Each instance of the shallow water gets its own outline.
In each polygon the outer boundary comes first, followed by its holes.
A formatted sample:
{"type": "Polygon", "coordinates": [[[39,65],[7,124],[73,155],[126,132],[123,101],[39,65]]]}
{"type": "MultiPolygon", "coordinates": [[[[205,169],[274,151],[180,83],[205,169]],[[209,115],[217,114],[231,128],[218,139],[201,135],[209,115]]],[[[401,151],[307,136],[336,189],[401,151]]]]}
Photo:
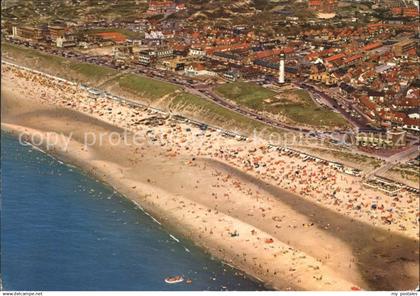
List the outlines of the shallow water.
{"type": "Polygon", "coordinates": [[[242,275],[236,270],[212,258],[190,242],[181,238],[173,239],[166,230],[132,203],[109,187],[91,178],[76,168],[63,164],[50,156],[28,146],[21,146],[15,138],[2,133],[1,138],[2,191],[1,266],[3,286],[7,290],[263,290],[263,286],[242,275]],[[183,283],[170,285],[164,282],[164,277],[181,274],[187,279],[192,279],[192,284],[183,283]]]}

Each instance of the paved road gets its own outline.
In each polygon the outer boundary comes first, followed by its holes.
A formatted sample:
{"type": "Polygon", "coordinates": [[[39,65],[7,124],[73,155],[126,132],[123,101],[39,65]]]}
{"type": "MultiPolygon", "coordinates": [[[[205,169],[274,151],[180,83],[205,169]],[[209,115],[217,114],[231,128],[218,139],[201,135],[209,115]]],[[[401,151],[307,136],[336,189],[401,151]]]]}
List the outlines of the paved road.
{"type": "MultiPolygon", "coordinates": [[[[123,71],[126,73],[141,74],[152,78],[158,80],[178,86],[182,87],[186,91],[218,105],[229,110],[265,124],[265,125],[287,131],[297,132],[301,132],[305,134],[311,133],[316,137],[322,140],[322,135],[318,135],[315,130],[294,127],[248,109],[237,105],[216,94],[211,88],[194,86],[192,83],[187,83],[185,77],[163,70],[157,70],[137,65],[123,71]],[[172,77],[170,79],[165,77],[172,77]]],[[[365,118],[359,119],[353,119],[346,113],[344,109],[336,105],[336,100],[315,87],[303,82],[294,82],[298,86],[317,95],[330,102],[334,107],[338,111],[342,114],[355,125],[362,128],[367,128],[367,122],[365,118]]],[[[51,49],[44,52],[51,55],[66,56],[71,59],[84,62],[110,67],[110,61],[105,57],[92,57],[78,53],[69,52],[61,49],[51,49]]],[[[339,132],[336,134],[346,134],[346,132],[339,132]]]]}
{"type": "Polygon", "coordinates": [[[408,160],[416,157],[420,150],[418,149],[420,148],[417,144],[403,151],[393,155],[389,157],[385,160],[386,162],[384,165],[374,170],[367,174],[368,178],[372,177],[376,175],[381,175],[385,173],[389,170],[391,169],[398,164],[408,160]]]}

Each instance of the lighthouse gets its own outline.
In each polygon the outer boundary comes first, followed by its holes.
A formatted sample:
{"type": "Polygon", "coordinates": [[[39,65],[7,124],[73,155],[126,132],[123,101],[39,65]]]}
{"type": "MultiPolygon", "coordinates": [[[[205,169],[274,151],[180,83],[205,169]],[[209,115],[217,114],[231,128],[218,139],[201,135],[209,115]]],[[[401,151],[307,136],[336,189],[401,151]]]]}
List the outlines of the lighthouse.
{"type": "Polygon", "coordinates": [[[279,77],[278,81],[280,84],[284,84],[285,82],[285,54],[283,53],[280,54],[279,72],[279,77]]]}

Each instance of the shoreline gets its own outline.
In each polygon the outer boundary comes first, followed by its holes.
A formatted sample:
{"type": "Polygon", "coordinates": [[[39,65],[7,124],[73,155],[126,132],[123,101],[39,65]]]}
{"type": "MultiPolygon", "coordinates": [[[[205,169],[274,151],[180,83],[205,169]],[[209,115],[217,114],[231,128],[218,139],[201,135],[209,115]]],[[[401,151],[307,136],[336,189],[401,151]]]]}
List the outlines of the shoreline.
{"type": "MultiPolygon", "coordinates": [[[[69,163],[62,161],[51,154],[44,151],[38,147],[23,143],[26,147],[19,144],[16,136],[8,131],[2,130],[2,139],[6,142],[4,148],[8,147],[4,152],[8,154],[5,159],[8,159],[8,167],[14,167],[16,156],[21,155],[24,159],[18,158],[17,163],[23,169],[22,176],[30,176],[29,174],[33,172],[35,177],[39,170],[34,171],[32,165],[26,173],[27,161],[38,164],[40,160],[42,163],[42,167],[36,167],[49,172],[48,165],[52,163],[55,173],[47,178],[47,182],[51,182],[50,177],[54,178],[60,185],[63,182],[67,196],[60,192],[60,187],[55,186],[55,192],[58,190],[61,201],[58,203],[58,207],[68,205],[67,201],[69,198],[74,201],[73,193],[78,195],[77,199],[84,204],[86,198],[86,206],[81,207],[69,200],[71,207],[80,210],[87,215],[82,220],[78,214],[74,226],[69,226],[65,225],[65,229],[57,228],[60,233],[67,233],[67,227],[73,228],[74,233],[79,233],[77,225],[85,220],[90,226],[93,221],[103,221],[100,225],[96,225],[100,230],[90,227],[80,230],[81,236],[77,236],[73,238],[86,248],[90,248],[91,242],[83,239],[87,234],[88,238],[93,230],[95,234],[99,233],[102,235],[93,235],[107,242],[112,245],[120,243],[114,241],[114,232],[106,232],[111,228],[115,227],[124,231],[132,231],[134,226],[133,238],[130,237],[117,235],[115,240],[132,241],[136,241],[140,249],[148,252],[147,262],[152,262],[157,261],[157,265],[163,262],[162,267],[158,269],[146,265],[142,267],[144,261],[135,261],[137,266],[133,266],[135,274],[140,276],[140,280],[143,282],[147,290],[148,282],[144,278],[149,278],[152,284],[153,290],[176,290],[183,287],[188,290],[196,290],[198,286],[216,290],[220,289],[229,291],[240,290],[266,290],[261,282],[248,276],[242,272],[224,262],[223,263],[197,247],[193,242],[177,235],[166,227],[162,227],[149,213],[140,209],[135,201],[119,193],[109,184],[103,182],[93,176],[87,174],[84,170],[69,163]],[[164,280],[168,276],[179,275],[184,276],[184,283],[178,285],[167,285],[164,280]],[[96,213],[97,209],[102,209],[91,222],[89,217],[92,210],[96,213]],[[144,236],[148,237],[152,236],[152,241],[142,240],[138,242],[138,238],[144,236]],[[167,256],[167,260],[162,261],[161,257],[154,257],[155,251],[162,256],[167,256]],[[102,219],[104,216],[108,216],[112,211],[110,221],[102,219]],[[142,275],[143,271],[153,269],[150,274],[148,271],[143,279],[142,275]],[[76,186],[67,186],[75,180],[77,180],[76,186]],[[70,182],[60,179],[69,177],[69,174],[71,178],[70,182]],[[186,279],[192,279],[192,284],[185,283],[186,279]],[[16,146],[20,146],[18,155],[16,155],[16,146]],[[180,261],[180,266],[173,263],[180,261]],[[120,224],[125,224],[132,225],[127,227],[120,224]],[[106,223],[103,229],[102,223],[106,223]],[[170,265],[172,257],[174,261],[170,265]],[[155,246],[152,249],[149,245],[155,246]],[[146,230],[145,234],[141,230],[146,230]],[[94,189],[93,193],[90,188],[94,189]],[[213,278],[217,279],[213,282],[213,278]],[[160,249],[162,247],[164,251],[160,249]]],[[[48,194],[49,187],[43,187],[39,192],[45,198],[39,198],[38,191],[39,190],[30,187],[13,193],[18,195],[24,193],[29,195],[33,193],[37,200],[41,202],[45,199],[49,199],[54,204],[45,211],[51,215],[55,215],[57,206],[55,202],[55,194],[49,197],[48,194]]],[[[111,250],[118,253],[117,257],[109,260],[117,260],[115,268],[119,266],[130,266],[134,261],[123,255],[121,265],[118,264],[120,255],[130,253],[134,256],[142,257],[144,253],[133,250],[133,244],[125,245],[120,245],[120,251],[117,247],[111,250]]],[[[79,251],[85,256],[90,252],[94,252],[86,260],[97,253],[103,254],[111,249],[99,243],[97,252],[94,248],[87,252],[74,250],[69,250],[75,257],[76,261],[68,266],[67,272],[63,272],[63,274],[71,273],[75,266],[78,266],[77,260],[79,251]]],[[[31,211],[32,207],[25,203],[26,211],[21,211],[23,215],[30,215],[38,213],[37,211],[43,212],[44,205],[36,211],[31,211]]],[[[66,260],[67,255],[59,250],[52,251],[50,259],[55,258],[66,260]]],[[[18,282],[12,271],[8,271],[8,284],[16,286],[18,282]]],[[[120,290],[124,290],[125,285],[122,283],[123,279],[119,279],[113,283],[111,276],[109,286],[118,286],[120,290]]],[[[8,178],[8,187],[13,186],[13,177],[20,172],[15,170],[15,173],[6,174],[8,178]]],[[[30,281],[31,285],[37,285],[40,283],[49,289],[54,282],[42,282],[36,281],[30,281]]],[[[91,282],[82,280],[81,283],[99,287],[105,282],[99,281],[95,281],[91,282]]],[[[127,279],[127,290],[131,290],[133,286],[140,285],[144,285],[133,279],[134,283],[127,279]]],[[[65,275],[57,275],[68,288],[68,283],[65,275]]],[[[10,203],[14,203],[15,208],[20,209],[19,203],[9,200],[8,207],[9,208],[10,203]]],[[[39,258],[30,259],[28,262],[22,264],[30,265],[33,260],[39,263],[39,258]]],[[[30,224],[24,223],[21,228],[29,229],[33,228],[30,224]]],[[[25,241],[33,241],[33,237],[24,238],[25,241]]],[[[94,264],[99,267],[104,265],[99,261],[94,264]]],[[[119,272],[116,276],[120,275],[125,278],[125,273],[119,272]]],[[[44,253],[45,259],[49,259],[50,255],[44,253]]],[[[107,274],[116,272],[111,270],[103,273],[107,274]]],[[[21,253],[20,247],[14,253],[21,253]]],[[[48,233],[43,233],[48,241],[48,233]]],[[[24,284],[25,280],[20,280],[20,285],[24,284]]],[[[27,200],[27,198],[21,195],[22,200],[27,200]]],[[[37,234],[39,229],[33,229],[37,234]]],[[[54,229],[53,223],[49,228],[54,229]]],[[[41,232],[46,228],[41,228],[41,232]]],[[[99,269],[94,269],[93,273],[99,269]]],[[[12,251],[9,249],[8,254],[12,251]]],[[[60,287],[59,283],[56,287],[60,287]]],[[[108,285],[106,289],[110,289],[108,285]]],[[[128,271],[124,268],[121,269],[128,271]]]]}
{"type": "MultiPolygon", "coordinates": [[[[135,199],[131,198],[118,190],[118,189],[111,184],[105,181],[97,175],[92,173],[92,171],[86,171],[83,167],[74,165],[73,162],[65,162],[62,157],[63,155],[58,153],[50,152],[43,147],[44,149],[29,142],[25,142],[25,144],[29,145],[31,148],[44,154],[61,164],[73,169],[77,169],[81,174],[86,175],[100,182],[104,186],[108,187],[114,191],[114,193],[118,193],[121,197],[131,203],[139,210],[150,218],[153,222],[162,227],[162,231],[168,234],[171,239],[181,245],[187,253],[191,251],[174,235],[180,235],[183,240],[201,249],[206,254],[211,256],[212,260],[216,260],[224,265],[226,265],[240,273],[240,275],[246,277],[253,282],[261,284],[268,290],[273,289],[273,287],[267,286],[262,279],[253,276],[245,273],[227,262],[214,257],[209,250],[203,249],[200,245],[195,243],[194,241],[177,231],[175,227],[170,227],[168,224],[164,225],[140,204],[135,199]]],[[[2,125],[1,132],[12,137],[19,142],[17,129],[10,128],[2,125]]]]}
{"type": "MultiPolygon", "coordinates": [[[[52,130],[66,134],[76,129],[76,138],[72,138],[69,151],[60,156],[67,162],[74,163],[83,170],[110,185],[123,195],[138,203],[167,227],[174,227],[184,236],[216,257],[236,267],[255,278],[259,278],[274,289],[313,290],[349,290],[352,286],[379,289],[359,270],[363,264],[356,261],[363,260],[370,261],[371,253],[358,255],[359,249],[347,236],[348,230],[356,232],[354,240],[367,239],[366,235],[391,238],[391,242],[383,243],[368,242],[376,252],[380,248],[382,252],[389,253],[392,243],[403,242],[407,245],[396,253],[391,252],[391,258],[398,258],[398,253],[407,253],[417,242],[394,233],[388,234],[380,229],[358,223],[352,224],[341,216],[295,196],[258,180],[254,175],[238,171],[229,161],[225,162],[208,163],[199,157],[192,163],[189,151],[169,158],[166,151],[145,142],[140,153],[126,147],[91,147],[85,151],[77,138],[83,130],[99,132],[114,127],[82,113],[62,109],[47,102],[40,103],[32,98],[23,98],[16,89],[12,99],[7,97],[6,120],[2,119],[2,128],[41,134],[52,130]],[[294,231],[296,225],[309,225],[313,219],[307,209],[326,215],[311,229],[301,227],[294,231]],[[269,212],[286,215],[285,225],[278,227],[279,222],[266,220],[269,212]],[[319,227],[333,222],[343,228],[340,231],[319,227]],[[340,262],[352,263],[356,255],[357,259],[352,268],[340,266],[340,262]],[[322,254],[328,255],[330,251],[338,258],[324,259],[322,254]],[[239,237],[229,236],[235,229],[240,233],[239,237]],[[254,192],[251,196],[244,193],[245,188],[254,192]],[[265,208],[261,214],[255,205],[265,208]],[[209,191],[217,193],[217,197],[209,195],[209,191]],[[291,228],[286,225],[292,221],[295,225],[291,228]],[[243,183],[235,186],[233,179],[243,183]],[[169,184],[162,183],[160,179],[165,179],[169,184]],[[233,183],[228,187],[223,187],[229,182],[233,183]]],[[[414,282],[416,276],[413,272],[418,264],[413,258],[414,253],[409,255],[409,263],[400,262],[392,263],[397,271],[409,270],[410,281],[414,282]]],[[[400,279],[400,283],[389,283],[401,287],[406,279],[400,279]]]]}
{"type": "MultiPolygon", "coordinates": [[[[74,165],[75,162],[65,158],[63,153],[52,152],[47,150],[45,147],[40,147],[28,142],[26,142],[34,149],[49,156],[60,163],[73,168],[76,168],[85,174],[99,181],[105,186],[111,187],[114,191],[119,193],[122,197],[130,202],[134,205],[146,215],[150,217],[154,222],[160,226],[163,226],[163,229],[175,242],[180,243],[180,240],[174,235],[181,235],[183,240],[187,240],[192,244],[202,249],[207,254],[213,256],[214,254],[208,249],[197,243],[189,237],[186,236],[175,227],[166,223],[163,225],[154,215],[154,214],[146,209],[134,199],[126,195],[121,189],[116,187],[111,183],[107,182],[104,178],[88,168],[90,166],[86,163],[85,165],[74,165]]],[[[262,279],[242,271],[230,263],[217,257],[213,258],[223,264],[235,269],[242,273],[251,280],[255,282],[260,283],[267,289],[274,289],[276,288],[266,284],[262,279]]],[[[2,132],[12,136],[18,141],[18,134],[22,132],[22,128],[18,128],[2,123],[1,130],[2,132]]],[[[185,248],[185,246],[181,244],[185,248]]]]}

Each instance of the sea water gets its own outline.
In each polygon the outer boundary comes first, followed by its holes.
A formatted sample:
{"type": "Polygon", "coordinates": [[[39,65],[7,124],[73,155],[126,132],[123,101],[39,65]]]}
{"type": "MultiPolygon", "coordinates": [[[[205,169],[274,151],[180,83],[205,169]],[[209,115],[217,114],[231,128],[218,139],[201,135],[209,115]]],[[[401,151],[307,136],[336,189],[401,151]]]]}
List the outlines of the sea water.
{"type": "Polygon", "coordinates": [[[2,133],[1,138],[1,273],[4,290],[132,290],[150,291],[163,290],[263,290],[263,286],[243,275],[238,271],[212,258],[189,241],[171,234],[133,203],[123,197],[108,186],[88,176],[78,169],[65,164],[30,146],[21,145],[13,136],[2,133]],[[191,279],[192,283],[168,284],[163,281],[167,276],[181,275],[186,279],[191,279]]]}

